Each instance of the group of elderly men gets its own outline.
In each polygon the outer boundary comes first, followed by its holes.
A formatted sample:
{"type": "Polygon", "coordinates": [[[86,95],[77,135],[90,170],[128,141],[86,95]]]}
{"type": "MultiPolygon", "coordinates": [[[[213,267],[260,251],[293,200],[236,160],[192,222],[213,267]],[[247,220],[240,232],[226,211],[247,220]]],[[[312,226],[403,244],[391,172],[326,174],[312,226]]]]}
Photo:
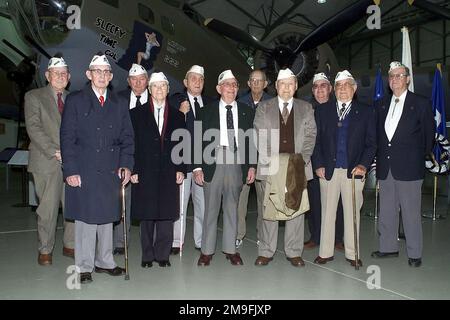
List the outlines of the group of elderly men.
{"type": "Polygon", "coordinates": [[[163,72],[153,72],[150,77],[142,66],[133,64],[129,72],[128,89],[117,94],[107,88],[114,74],[106,56],[99,54],[93,57],[86,72],[89,83],[81,90],[68,94],[65,89],[70,79],[69,69],[63,58],[55,57],[50,60],[46,74],[49,86],[27,92],[25,99],[26,126],[31,140],[29,170],[33,175],[40,204],[37,210],[39,247],[38,264],[51,265],[59,203],[63,205],[65,222],[63,255],[74,257],[83,284],[92,281],[92,271],[118,276],[125,271],[116,265],[113,256],[124,252],[119,194],[122,187],[127,185],[127,214],[139,221],[142,252],[141,267],[148,268],[156,261],[161,267],[170,266],[169,256],[183,250],[187,206],[191,193],[194,207],[194,245],[200,252],[198,266],[209,266],[216,250],[218,217],[221,206],[223,214],[222,252],[232,265],[243,265],[242,259],[237,251],[246,233],[245,219],[250,185],[255,182],[258,212],[257,226],[258,254],[255,265],[267,266],[276,253],[279,221],[285,221],[284,248],[287,260],[295,267],[304,266],[302,255],[304,247],[304,213],[309,210],[311,239],[305,244],[308,249],[320,243],[319,255],[314,262],[322,265],[333,260],[335,248],[345,249],[345,258],[353,266],[362,264],[361,260],[356,261],[354,234],[359,238],[359,214],[363,201],[364,177],[377,154],[377,176],[380,182],[379,250],[372,253],[373,258],[398,257],[397,230],[399,209],[402,213],[407,245],[408,262],[412,266],[420,267],[422,254],[422,233],[420,219],[421,187],[424,176],[423,159],[433,146],[434,123],[429,102],[407,90],[409,81],[409,69],[396,61],[390,64],[389,84],[394,94],[375,108],[364,105],[356,100],[357,82],[347,70],[337,73],[334,84],[335,98],[330,96],[333,87],[324,72],[316,74],[313,81],[314,104],[294,97],[298,88],[297,76],[289,69],[280,70],[275,85],[277,96],[272,97],[263,92],[268,83],[263,71],[254,70],[247,81],[251,92],[237,100],[239,84],[231,69],[219,74],[216,89],[220,97],[215,102],[202,95],[205,78],[203,66],[194,65],[189,69],[184,80],[186,90],[168,99],[169,82],[163,72]],[[179,142],[172,138],[181,130],[190,134],[177,162],[173,154],[179,142]],[[336,213],[343,210],[343,248],[335,234],[336,213]],[[353,227],[352,176],[356,182],[357,231],[353,227]]]}

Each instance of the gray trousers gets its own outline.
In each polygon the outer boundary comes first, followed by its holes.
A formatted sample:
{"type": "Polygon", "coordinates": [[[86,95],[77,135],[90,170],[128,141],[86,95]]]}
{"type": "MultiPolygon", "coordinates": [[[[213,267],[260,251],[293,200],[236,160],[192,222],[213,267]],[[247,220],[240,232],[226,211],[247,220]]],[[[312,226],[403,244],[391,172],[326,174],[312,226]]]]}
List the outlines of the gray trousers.
{"type": "Polygon", "coordinates": [[[407,254],[409,258],[422,258],[423,239],[421,219],[421,187],[424,180],[408,181],[403,181],[395,180],[389,170],[388,177],[384,180],[379,180],[380,186],[380,211],[378,220],[379,244],[379,251],[384,252],[394,252],[398,251],[398,240],[399,210],[401,210],[407,248],[407,254]]]}
{"type": "MultiPolygon", "coordinates": [[[[124,238],[123,225],[123,221],[121,220],[118,222],[113,224],[113,240],[114,248],[123,248],[125,247],[124,238]]],[[[125,191],[125,202],[126,210],[127,232],[127,238],[129,244],[130,237],[129,239],[131,221],[131,183],[130,183],[126,186],[125,191]]]]}
{"type": "MultiPolygon", "coordinates": [[[[64,212],[64,183],[61,170],[57,170],[55,173],[47,174],[33,173],[36,193],[39,200],[39,204],[36,211],[37,217],[39,252],[42,254],[51,254],[54,248],[56,228],[60,202],[64,212]]],[[[74,248],[74,223],[64,219],[64,230],[63,243],[64,247],[72,249],[74,248]]]]}
{"type": "Polygon", "coordinates": [[[102,268],[111,269],[117,266],[113,258],[112,249],[112,223],[99,225],[95,224],[88,224],[78,220],[75,220],[75,264],[80,268],[80,272],[92,272],[95,266],[102,268]]]}
{"type": "MultiPolygon", "coordinates": [[[[304,237],[304,213],[291,220],[286,220],[285,224],[284,245],[284,249],[286,256],[290,258],[297,257],[301,257],[303,251],[304,237]]],[[[273,221],[262,219],[261,229],[258,233],[259,238],[258,255],[269,258],[275,254],[277,247],[279,221],[273,221]]],[[[257,180],[257,195],[259,204],[263,209],[263,203],[266,183],[265,181],[257,180]]]]}
{"type": "Polygon", "coordinates": [[[232,254],[236,253],[235,243],[237,231],[237,215],[239,196],[242,186],[242,173],[240,165],[232,164],[217,164],[211,183],[204,182],[205,210],[205,214],[203,223],[202,242],[201,252],[204,254],[210,255],[215,253],[216,247],[217,227],[220,208],[222,202],[223,220],[223,228],[222,249],[223,253],[232,254]]]}
{"type": "Polygon", "coordinates": [[[246,218],[248,210],[248,200],[250,188],[252,186],[245,184],[242,186],[242,190],[239,197],[238,212],[238,226],[237,239],[241,240],[245,237],[246,233],[246,218]]]}
{"type": "MultiPolygon", "coordinates": [[[[204,192],[203,187],[196,184],[192,177],[192,172],[188,172],[186,178],[184,181],[184,195],[179,195],[183,197],[183,216],[181,217],[183,220],[183,228],[181,231],[181,220],[179,219],[174,223],[173,238],[173,242],[172,247],[180,247],[180,242],[184,243],[185,234],[186,228],[186,218],[189,199],[191,194],[192,194],[193,207],[194,211],[194,216],[193,233],[194,243],[197,248],[201,248],[202,238],[202,231],[205,208],[204,192]]],[[[180,192],[181,194],[181,187],[180,192]]]]}

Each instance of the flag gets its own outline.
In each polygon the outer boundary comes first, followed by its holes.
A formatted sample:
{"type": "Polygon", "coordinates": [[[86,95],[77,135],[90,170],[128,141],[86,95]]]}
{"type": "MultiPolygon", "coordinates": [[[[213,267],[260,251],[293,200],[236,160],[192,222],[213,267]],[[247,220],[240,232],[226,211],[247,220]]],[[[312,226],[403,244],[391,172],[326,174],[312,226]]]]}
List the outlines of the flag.
{"type": "MultiPolygon", "coordinates": [[[[382,100],[384,96],[384,86],[382,78],[381,68],[379,67],[378,67],[375,79],[375,83],[373,101],[373,106],[375,109],[376,103],[376,102],[382,100]]],[[[369,174],[373,171],[377,170],[376,169],[376,157],[375,157],[371,165],[370,164],[369,174]]]]}
{"type": "Polygon", "coordinates": [[[410,82],[409,87],[408,89],[412,92],[414,92],[413,74],[412,65],[411,49],[409,37],[409,32],[407,27],[403,27],[401,30],[403,38],[402,45],[402,64],[409,68],[410,72],[410,82]]]}
{"type": "Polygon", "coordinates": [[[435,121],[436,125],[436,143],[433,150],[434,156],[439,165],[444,161],[443,156],[449,156],[444,153],[443,146],[439,142],[447,139],[446,125],[445,108],[445,101],[444,90],[442,84],[442,76],[440,68],[440,64],[438,64],[436,69],[434,78],[433,82],[432,95],[432,107],[435,121]]]}

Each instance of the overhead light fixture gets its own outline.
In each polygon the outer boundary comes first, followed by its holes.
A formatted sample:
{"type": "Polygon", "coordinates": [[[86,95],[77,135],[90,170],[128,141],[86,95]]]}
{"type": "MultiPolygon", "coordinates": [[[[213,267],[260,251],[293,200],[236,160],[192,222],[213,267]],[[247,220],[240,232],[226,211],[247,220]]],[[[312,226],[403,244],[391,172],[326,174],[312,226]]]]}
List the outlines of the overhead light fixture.
{"type": "Polygon", "coordinates": [[[316,1],[320,4],[322,4],[326,3],[326,0],[318,0],[316,1]]]}

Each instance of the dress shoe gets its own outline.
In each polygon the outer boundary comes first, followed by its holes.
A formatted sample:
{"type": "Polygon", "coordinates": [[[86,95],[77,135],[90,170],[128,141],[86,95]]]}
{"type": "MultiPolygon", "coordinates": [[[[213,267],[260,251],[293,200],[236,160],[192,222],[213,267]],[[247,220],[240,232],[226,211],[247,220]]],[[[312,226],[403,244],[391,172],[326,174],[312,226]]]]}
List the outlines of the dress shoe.
{"type": "Polygon", "coordinates": [[[43,254],[39,253],[38,260],[39,265],[45,266],[46,265],[51,265],[52,263],[52,255],[50,254],[43,254]]]}
{"type": "Polygon", "coordinates": [[[148,268],[152,267],[152,261],[142,261],[141,263],[141,267],[145,268],[148,267],[150,267],[148,268]]]}
{"type": "Polygon", "coordinates": [[[286,257],[289,262],[290,260],[291,265],[295,266],[296,267],[301,267],[305,265],[305,264],[302,258],[300,257],[286,257]]]}
{"type": "Polygon", "coordinates": [[[323,258],[319,256],[318,255],[314,261],[314,263],[319,264],[325,264],[330,261],[333,261],[334,260],[334,256],[328,257],[327,258],[323,258]]]}
{"type": "Polygon", "coordinates": [[[84,273],[80,273],[80,283],[84,284],[89,283],[93,281],[92,278],[91,273],[89,272],[82,272],[84,273]]]}
{"type": "MultiPolygon", "coordinates": [[[[346,261],[350,263],[352,267],[355,267],[356,266],[356,262],[357,261],[353,260],[346,258],[346,261]]],[[[362,261],[361,259],[358,259],[358,266],[362,267],[363,266],[362,261]]]]}
{"type": "Polygon", "coordinates": [[[113,255],[124,255],[125,253],[125,248],[123,247],[116,247],[113,252],[113,255]]]}
{"type": "Polygon", "coordinates": [[[371,257],[376,258],[385,258],[394,257],[398,257],[399,253],[398,251],[394,252],[385,252],[375,251],[371,253],[371,257]]]}
{"type": "Polygon", "coordinates": [[[414,267],[419,267],[421,266],[422,262],[421,258],[408,258],[408,262],[409,266],[414,267]]]}
{"type": "Polygon", "coordinates": [[[171,250],[171,254],[174,255],[178,255],[180,252],[180,248],[178,247],[172,247],[171,250]]]}
{"type": "Polygon", "coordinates": [[[115,268],[111,269],[101,268],[96,266],[95,268],[95,272],[100,273],[106,273],[112,276],[119,276],[125,274],[125,269],[122,268],[117,266],[115,268]]]}
{"type": "Polygon", "coordinates": [[[226,259],[230,261],[232,265],[243,265],[243,262],[241,258],[239,253],[236,253],[232,254],[224,254],[226,255],[226,259]]]}
{"type": "Polygon", "coordinates": [[[163,261],[158,261],[158,265],[161,267],[170,267],[171,265],[169,260],[161,260],[163,261]]]}
{"type": "Polygon", "coordinates": [[[200,266],[209,266],[212,259],[212,255],[206,255],[202,253],[201,254],[198,261],[197,265],[200,266]]]}
{"type": "Polygon", "coordinates": [[[312,249],[318,246],[319,245],[312,240],[310,240],[304,243],[304,249],[312,249]]]}
{"type": "Polygon", "coordinates": [[[71,248],[63,247],[63,256],[70,257],[70,258],[74,258],[74,251],[73,247],[71,250],[71,248]]]}
{"type": "Polygon", "coordinates": [[[343,243],[342,242],[339,242],[335,243],[335,249],[339,251],[345,251],[345,248],[343,243]]]}
{"type": "Polygon", "coordinates": [[[269,264],[269,262],[273,260],[273,257],[268,258],[263,256],[258,256],[255,262],[255,265],[258,266],[265,266],[269,264]]]}
{"type": "Polygon", "coordinates": [[[201,247],[195,247],[195,250],[200,251],[201,251],[201,247]]]}

